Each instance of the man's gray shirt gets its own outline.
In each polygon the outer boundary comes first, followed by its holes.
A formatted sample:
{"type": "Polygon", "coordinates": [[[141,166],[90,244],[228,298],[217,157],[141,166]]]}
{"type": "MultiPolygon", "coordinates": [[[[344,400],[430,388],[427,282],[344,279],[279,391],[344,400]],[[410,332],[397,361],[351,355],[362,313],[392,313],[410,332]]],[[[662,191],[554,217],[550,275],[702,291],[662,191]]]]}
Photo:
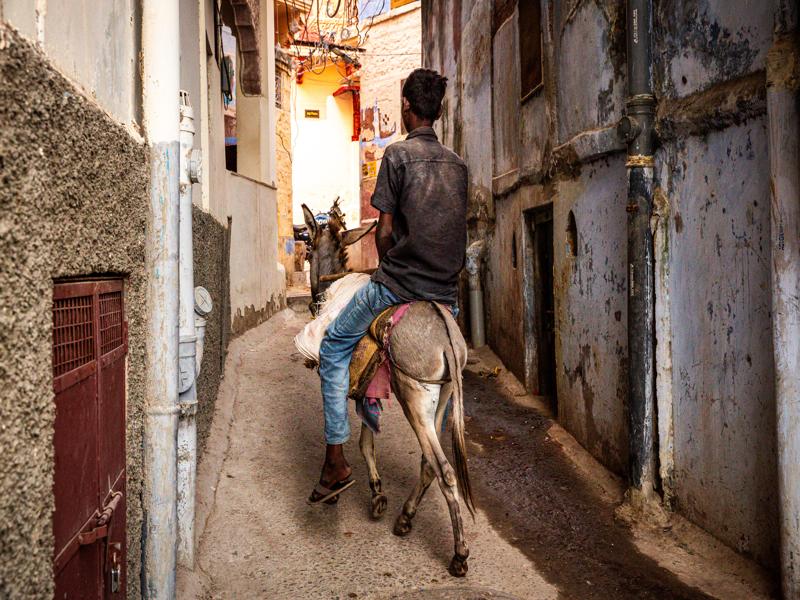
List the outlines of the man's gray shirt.
{"type": "Polygon", "coordinates": [[[384,285],[404,301],[431,300],[454,305],[457,300],[458,275],[464,265],[466,244],[466,212],[468,177],[466,164],[458,155],[440,144],[432,127],[421,127],[412,131],[405,140],[389,145],[383,157],[371,203],[379,211],[393,214],[393,246],[385,255],[372,279],[384,285]]]}

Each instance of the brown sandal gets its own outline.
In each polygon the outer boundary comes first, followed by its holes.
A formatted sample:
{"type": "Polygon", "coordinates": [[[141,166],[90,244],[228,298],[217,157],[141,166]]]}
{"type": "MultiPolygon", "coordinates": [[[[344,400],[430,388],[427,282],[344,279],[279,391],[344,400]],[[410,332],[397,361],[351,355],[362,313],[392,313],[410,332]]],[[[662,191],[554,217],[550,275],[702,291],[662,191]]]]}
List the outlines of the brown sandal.
{"type": "Polygon", "coordinates": [[[325,487],[318,483],[307,500],[308,505],[317,505],[321,503],[334,504],[338,501],[339,495],[353,485],[355,481],[351,476],[334,484],[329,488],[325,487]]]}

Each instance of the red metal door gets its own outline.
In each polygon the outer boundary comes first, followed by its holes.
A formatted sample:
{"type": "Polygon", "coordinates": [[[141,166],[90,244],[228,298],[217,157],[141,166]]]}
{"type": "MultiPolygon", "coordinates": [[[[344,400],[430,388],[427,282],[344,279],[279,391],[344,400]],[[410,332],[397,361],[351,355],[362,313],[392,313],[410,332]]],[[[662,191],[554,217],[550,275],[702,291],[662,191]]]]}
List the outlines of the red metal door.
{"type": "Polygon", "coordinates": [[[53,305],[53,369],[56,415],[54,440],[55,458],[54,494],[55,498],[54,528],[55,544],[54,567],[57,598],[121,598],[126,589],[125,556],[126,541],[125,514],[125,430],[125,359],[127,352],[127,333],[124,315],[124,293],[122,279],[111,280],[59,283],[54,286],[53,305]]]}

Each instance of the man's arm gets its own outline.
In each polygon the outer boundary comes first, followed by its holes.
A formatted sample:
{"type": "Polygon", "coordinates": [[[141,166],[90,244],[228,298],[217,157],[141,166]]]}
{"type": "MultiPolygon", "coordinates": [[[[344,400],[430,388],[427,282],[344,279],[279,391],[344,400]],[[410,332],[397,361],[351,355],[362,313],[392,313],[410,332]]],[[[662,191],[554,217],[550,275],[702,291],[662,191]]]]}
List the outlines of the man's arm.
{"type": "Polygon", "coordinates": [[[379,218],[375,238],[379,259],[382,261],[385,255],[392,247],[394,243],[392,235],[393,221],[393,217],[392,213],[385,212],[381,212],[379,218]]]}

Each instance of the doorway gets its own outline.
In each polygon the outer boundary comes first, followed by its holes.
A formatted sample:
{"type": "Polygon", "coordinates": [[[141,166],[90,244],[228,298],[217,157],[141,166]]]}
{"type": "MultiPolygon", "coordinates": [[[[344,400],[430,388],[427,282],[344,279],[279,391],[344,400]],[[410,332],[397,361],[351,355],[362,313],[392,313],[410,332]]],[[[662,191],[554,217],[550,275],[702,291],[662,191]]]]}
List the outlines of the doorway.
{"type": "Polygon", "coordinates": [[[525,310],[526,386],[531,393],[546,397],[553,414],[557,416],[558,408],[556,382],[554,288],[554,256],[553,213],[551,204],[524,212],[525,238],[525,279],[524,292],[525,310]]]}
{"type": "Polygon", "coordinates": [[[126,586],[126,471],[125,426],[127,327],[124,309],[124,288],[122,279],[99,280],[56,283],[53,290],[53,384],[55,399],[54,451],[55,455],[53,528],[55,540],[54,567],[56,597],[106,599],[125,597],[126,586]]]}

